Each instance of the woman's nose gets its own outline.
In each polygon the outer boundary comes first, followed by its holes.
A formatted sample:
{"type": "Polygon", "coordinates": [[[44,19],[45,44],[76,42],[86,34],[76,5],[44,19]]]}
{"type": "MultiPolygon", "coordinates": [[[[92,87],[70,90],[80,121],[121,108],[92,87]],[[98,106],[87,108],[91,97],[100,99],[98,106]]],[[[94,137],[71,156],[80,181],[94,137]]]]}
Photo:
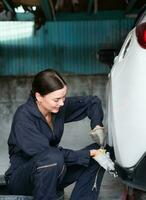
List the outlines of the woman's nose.
{"type": "Polygon", "coordinates": [[[62,99],[60,99],[59,104],[61,106],[65,105],[64,104],[64,100],[62,99]]]}

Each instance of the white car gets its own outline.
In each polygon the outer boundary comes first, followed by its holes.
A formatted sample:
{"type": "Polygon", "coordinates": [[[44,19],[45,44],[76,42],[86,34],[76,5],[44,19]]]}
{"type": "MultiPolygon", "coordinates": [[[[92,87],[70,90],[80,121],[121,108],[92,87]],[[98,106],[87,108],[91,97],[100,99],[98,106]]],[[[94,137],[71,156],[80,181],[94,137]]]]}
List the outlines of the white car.
{"type": "Polygon", "coordinates": [[[118,174],[125,182],[135,188],[146,190],[146,10],[139,18],[135,27],[131,30],[126,39],[120,51],[118,56],[114,59],[114,63],[110,73],[108,82],[107,87],[107,117],[108,141],[109,145],[114,147],[116,162],[115,166],[118,174]]]}

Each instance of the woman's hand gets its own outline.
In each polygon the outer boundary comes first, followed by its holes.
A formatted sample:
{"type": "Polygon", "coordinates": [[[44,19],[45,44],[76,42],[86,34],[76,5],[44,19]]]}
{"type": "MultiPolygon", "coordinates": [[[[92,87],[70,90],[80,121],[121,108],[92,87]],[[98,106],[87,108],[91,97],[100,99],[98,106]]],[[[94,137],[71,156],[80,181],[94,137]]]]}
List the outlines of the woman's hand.
{"type": "Polygon", "coordinates": [[[108,151],[107,153],[105,149],[97,149],[99,150],[92,149],[94,150],[90,150],[90,155],[94,160],[100,164],[100,166],[101,166],[106,170],[111,171],[115,171],[114,164],[112,160],[110,159],[110,155],[108,151]]]}
{"type": "Polygon", "coordinates": [[[106,150],[100,149],[95,150],[97,149],[92,149],[94,150],[90,150],[90,156],[93,157],[100,155],[104,153],[105,153],[106,150]]]}
{"type": "Polygon", "coordinates": [[[102,127],[98,125],[92,130],[91,131],[90,135],[92,139],[92,140],[98,144],[102,147],[104,147],[106,144],[106,134],[103,127],[102,127]]]}

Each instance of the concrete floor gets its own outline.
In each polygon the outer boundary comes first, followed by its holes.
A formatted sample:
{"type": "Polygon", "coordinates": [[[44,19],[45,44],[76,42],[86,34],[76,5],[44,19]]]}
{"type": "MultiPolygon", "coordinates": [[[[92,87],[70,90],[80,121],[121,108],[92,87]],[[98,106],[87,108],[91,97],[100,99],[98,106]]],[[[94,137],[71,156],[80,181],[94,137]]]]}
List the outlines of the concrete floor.
{"type": "Polygon", "coordinates": [[[99,199],[100,200],[121,200],[122,195],[124,188],[124,186],[122,182],[117,178],[112,177],[112,176],[107,173],[106,173],[103,180],[100,192],[99,199]]]}
{"type": "MultiPolygon", "coordinates": [[[[100,193],[98,200],[121,200],[122,192],[123,192],[124,186],[121,181],[117,178],[114,178],[110,175],[106,173],[104,176],[104,179],[103,179],[101,188],[100,193]]],[[[69,200],[70,195],[74,186],[74,184],[71,184],[73,185],[67,187],[65,190],[65,200],[69,200]]]]}
{"type": "MultiPolygon", "coordinates": [[[[125,186],[121,181],[119,178],[114,178],[110,175],[107,173],[105,173],[102,183],[100,193],[98,200],[124,200],[124,198],[123,194],[125,186]]],[[[134,199],[131,200],[146,200],[146,192],[142,192],[142,191],[135,190],[134,193],[134,199]]],[[[72,190],[74,186],[74,184],[71,184],[73,185],[67,187],[65,190],[65,199],[63,200],[69,200],[72,190]]],[[[130,200],[130,198],[128,199],[130,200]]]]}

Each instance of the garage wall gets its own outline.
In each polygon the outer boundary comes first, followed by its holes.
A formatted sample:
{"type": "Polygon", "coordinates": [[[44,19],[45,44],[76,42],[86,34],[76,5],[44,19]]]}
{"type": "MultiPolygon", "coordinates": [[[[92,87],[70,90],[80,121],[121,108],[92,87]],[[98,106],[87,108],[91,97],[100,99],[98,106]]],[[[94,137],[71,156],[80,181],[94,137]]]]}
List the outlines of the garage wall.
{"type": "MultiPolygon", "coordinates": [[[[32,77],[26,77],[22,76],[24,77],[1,77],[0,80],[0,116],[0,133],[1,137],[0,142],[0,147],[4,142],[6,145],[8,135],[10,131],[11,124],[13,115],[17,107],[21,104],[25,102],[29,95],[30,90],[31,86],[32,77]]],[[[70,75],[64,75],[64,77],[68,84],[69,89],[68,96],[81,95],[98,95],[101,99],[102,100],[104,109],[105,109],[105,88],[107,80],[107,76],[101,75],[92,75],[88,76],[84,75],[76,75],[78,76],[70,75]]],[[[64,136],[62,139],[62,143],[65,147],[77,149],[86,145],[90,143],[91,141],[89,136],[89,132],[90,128],[89,125],[89,121],[90,120],[86,119],[79,122],[70,123],[66,124],[66,126],[64,136]]]]}
{"type": "MultiPolygon", "coordinates": [[[[109,68],[103,64],[99,62],[98,58],[97,53],[99,49],[119,48],[128,32],[131,28],[133,24],[133,19],[125,19],[119,18],[121,19],[112,19],[88,21],[65,21],[48,22],[37,31],[36,31],[32,37],[28,38],[22,39],[3,41],[4,35],[1,33],[0,44],[0,75],[29,75],[34,74],[39,71],[49,66],[51,66],[65,73],[84,74],[106,74],[109,72],[109,68]]],[[[7,27],[2,27],[1,32],[6,29],[10,32],[12,31],[7,27]]],[[[24,30],[28,28],[23,25],[24,30]]],[[[17,30],[18,26],[15,26],[16,31],[17,30]]]]}

